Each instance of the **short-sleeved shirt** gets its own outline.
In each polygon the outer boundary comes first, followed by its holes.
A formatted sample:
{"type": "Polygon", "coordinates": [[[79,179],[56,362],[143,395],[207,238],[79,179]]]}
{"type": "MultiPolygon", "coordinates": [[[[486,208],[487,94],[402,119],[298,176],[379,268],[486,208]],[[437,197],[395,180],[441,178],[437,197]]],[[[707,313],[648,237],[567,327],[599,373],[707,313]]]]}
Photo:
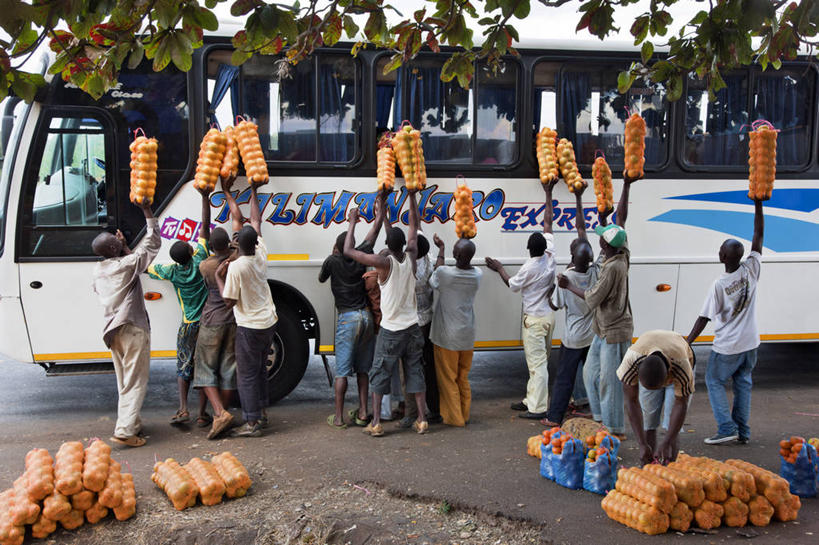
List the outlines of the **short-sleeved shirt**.
{"type": "Polygon", "coordinates": [[[656,352],[661,352],[669,362],[669,369],[665,386],[673,384],[677,398],[689,396],[694,392],[694,382],[693,367],[694,355],[690,346],[682,335],[671,331],[655,330],[644,333],[627,351],[617,371],[618,378],[625,384],[633,386],[639,384],[639,361],[644,357],[656,352]]]}
{"type": "Polygon", "coordinates": [[[555,263],[553,245],[554,236],[549,233],[543,233],[547,240],[547,248],[543,256],[529,258],[515,275],[509,278],[509,286],[513,292],[520,292],[522,297],[524,314],[535,317],[549,317],[553,312],[548,302],[547,293],[555,278],[555,263]]]}
{"type": "Polygon", "coordinates": [[[259,236],[255,254],[251,256],[241,255],[229,265],[223,292],[223,298],[236,300],[233,310],[237,326],[253,329],[267,329],[276,324],[277,320],[276,310],[266,276],[267,262],[267,249],[261,236],[259,236]]]}
{"type": "Polygon", "coordinates": [[[590,288],[585,291],[585,302],[594,312],[592,327],[596,335],[605,340],[608,344],[612,344],[631,341],[633,333],[633,320],[630,306],[628,274],[630,263],[630,252],[626,246],[622,251],[604,261],[600,267],[596,283],[590,288]]]}
{"type": "Polygon", "coordinates": [[[470,351],[474,349],[475,333],[474,299],[478,289],[482,274],[481,270],[475,267],[466,270],[450,266],[441,266],[434,270],[429,281],[430,286],[438,293],[430,331],[430,340],[436,345],[451,351],[470,351]]]}
{"type": "MultiPolygon", "coordinates": [[[[329,278],[331,282],[331,290],[333,294],[336,308],[340,312],[364,309],[367,304],[367,297],[363,277],[366,267],[354,260],[339,254],[332,254],[325,259],[319,274],[319,281],[323,283],[329,278]]],[[[374,245],[372,241],[365,241],[355,249],[365,253],[372,254],[374,245]]]]}
{"type": "Polygon", "coordinates": [[[234,314],[232,309],[227,307],[221,294],[216,278],[216,271],[218,267],[225,259],[229,259],[230,256],[211,255],[200,264],[199,268],[208,291],[207,299],[203,308],[200,322],[202,326],[214,326],[228,324],[235,322],[234,314]]]}
{"type": "Polygon", "coordinates": [[[177,263],[151,265],[147,271],[151,278],[169,281],[174,286],[183,315],[183,322],[188,323],[199,321],[207,298],[207,289],[198,266],[210,255],[206,240],[200,238],[196,245],[190,262],[185,265],[181,265],[177,263]]]}
{"type": "MultiPolygon", "coordinates": [[[[554,295],[553,302],[556,308],[565,308],[565,332],[561,342],[565,347],[573,349],[580,349],[590,346],[594,336],[592,325],[594,312],[583,299],[566,289],[557,287],[554,295]]],[[[590,266],[586,272],[581,273],[569,268],[564,274],[573,285],[584,291],[593,286],[597,279],[598,272],[597,263],[590,266]]]]}
{"type": "Polygon", "coordinates": [[[714,322],[715,334],[713,348],[715,352],[726,355],[738,354],[758,347],[760,343],[755,307],[758,281],[761,270],[761,254],[753,251],[734,273],[723,273],[712,285],[700,314],[714,322]]]}
{"type": "Polygon", "coordinates": [[[433,314],[433,290],[429,282],[431,276],[433,272],[433,267],[428,254],[423,257],[416,260],[416,285],[415,290],[418,315],[418,322],[419,326],[425,326],[431,322],[433,314]]]}

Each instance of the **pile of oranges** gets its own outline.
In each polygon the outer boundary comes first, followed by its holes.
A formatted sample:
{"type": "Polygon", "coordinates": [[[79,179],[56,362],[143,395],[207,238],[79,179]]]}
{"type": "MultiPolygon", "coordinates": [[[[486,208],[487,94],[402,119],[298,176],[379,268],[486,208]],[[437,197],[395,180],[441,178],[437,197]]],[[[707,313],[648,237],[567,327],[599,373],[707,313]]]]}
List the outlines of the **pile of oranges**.
{"type": "Polygon", "coordinates": [[[804,438],[797,436],[793,436],[789,439],[780,441],[780,453],[787,463],[795,463],[800,452],[804,448],[805,440],[804,438]]]}

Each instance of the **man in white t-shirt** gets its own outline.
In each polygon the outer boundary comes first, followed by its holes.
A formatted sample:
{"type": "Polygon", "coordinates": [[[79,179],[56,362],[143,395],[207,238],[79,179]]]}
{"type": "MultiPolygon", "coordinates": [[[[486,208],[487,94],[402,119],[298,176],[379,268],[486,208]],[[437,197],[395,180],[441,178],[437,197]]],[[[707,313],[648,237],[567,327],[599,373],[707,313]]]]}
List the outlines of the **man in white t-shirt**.
{"type": "Polygon", "coordinates": [[[553,210],[552,192],[554,183],[543,185],[546,194],[543,233],[533,233],[526,244],[531,256],[513,277],[509,275],[499,261],[490,257],[485,258],[488,268],[497,272],[513,292],[520,292],[523,300],[522,338],[525,357],[529,371],[526,396],[522,402],[512,404],[511,409],[522,411],[519,418],[540,419],[547,416],[548,404],[548,360],[550,356],[552,336],[555,323],[554,314],[549,303],[549,289],[553,285],[555,277],[554,237],[552,232],[553,210]]]}
{"type": "Polygon", "coordinates": [[[755,307],[758,281],[760,275],[764,228],[763,206],[761,201],[755,200],[754,231],[750,254],[743,262],[744,246],[733,238],[725,241],[719,251],[720,262],[724,264],[725,272],[712,284],[701,312],[688,337],[689,344],[695,341],[710,320],[714,322],[715,336],[706,371],[706,383],[712,410],[718,426],[717,434],[704,440],[706,444],[720,444],[736,440],[745,445],[751,437],[749,424],[752,382],[752,372],[757,360],[757,349],[760,343],[755,307]],[[731,378],[734,396],[733,409],[729,408],[725,386],[731,378]]]}
{"type": "MultiPolygon", "coordinates": [[[[273,342],[278,318],[267,278],[267,249],[261,236],[261,214],[255,184],[251,184],[250,215],[250,226],[244,226],[238,233],[239,258],[232,262],[226,260],[217,268],[216,279],[226,307],[233,309],[237,326],[235,342],[238,390],[245,421],[244,425],[234,431],[232,435],[242,437],[259,437],[268,422],[266,408],[268,404],[267,361],[273,342]]],[[[229,201],[234,198],[226,191],[225,195],[229,201]]]]}

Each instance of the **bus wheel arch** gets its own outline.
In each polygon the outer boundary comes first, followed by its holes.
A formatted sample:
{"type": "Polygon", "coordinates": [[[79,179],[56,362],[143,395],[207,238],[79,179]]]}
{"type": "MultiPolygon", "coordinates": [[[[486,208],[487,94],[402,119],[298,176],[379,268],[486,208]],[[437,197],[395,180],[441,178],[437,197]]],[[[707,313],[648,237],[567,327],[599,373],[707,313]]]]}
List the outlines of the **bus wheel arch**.
{"type": "Polygon", "coordinates": [[[267,365],[269,403],[273,404],[285,397],[296,387],[303,377],[310,359],[309,338],[318,338],[319,328],[317,316],[312,306],[299,290],[280,281],[268,280],[278,316],[276,332],[267,365]]]}

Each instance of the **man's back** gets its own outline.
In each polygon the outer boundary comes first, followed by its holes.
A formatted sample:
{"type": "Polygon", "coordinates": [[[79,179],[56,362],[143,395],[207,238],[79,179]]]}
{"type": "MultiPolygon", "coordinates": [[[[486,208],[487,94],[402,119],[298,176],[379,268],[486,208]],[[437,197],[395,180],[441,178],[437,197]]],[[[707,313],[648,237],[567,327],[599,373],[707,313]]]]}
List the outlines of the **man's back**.
{"type": "MultiPolygon", "coordinates": [[[[564,337],[561,341],[564,346],[575,349],[584,348],[591,344],[594,334],[592,327],[594,312],[588,305],[585,300],[568,290],[558,287],[555,294],[555,307],[566,309],[565,316],[566,329],[564,337]]],[[[598,271],[596,265],[591,265],[588,270],[582,273],[572,269],[568,270],[564,273],[575,286],[584,291],[593,286],[597,279],[598,271]]]]}
{"type": "Polygon", "coordinates": [[[732,273],[723,272],[713,284],[700,314],[714,321],[715,334],[713,350],[718,353],[729,355],[744,352],[758,347],[760,342],[755,310],[758,279],[761,271],[761,255],[757,252],[752,251],[744,262],[732,273]]]}
{"type": "Polygon", "coordinates": [[[509,287],[516,292],[520,292],[523,300],[523,312],[528,315],[542,317],[551,315],[552,311],[548,303],[547,292],[554,282],[555,274],[555,263],[552,251],[548,250],[541,256],[529,258],[517,273],[509,279],[509,287]]]}
{"type": "Polygon", "coordinates": [[[630,342],[633,334],[633,320],[630,307],[628,274],[630,253],[627,248],[604,261],[600,269],[597,283],[585,292],[585,300],[589,307],[595,309],[593,323],[593,328],[596,334],[610,343],[630,342]]]}
{"type": "Polygon", "coordinates": [[[216,270],[221,263],[226,259],[230,259],[231,255],[211,255],[198,266],[207,290],[207,298],[201,314],[201,321],[202,325],[219,325],[229,323],[233,323],[235,320],[233,310],[227,307],[221,294],[216,278],[216,270]]]}
{"type": "Polygon", "coordinates": [[[477,292],[482,275],[480,269],[475,268],[465,269],[449,266],[441,266],[434,271],[430,280],[430,285],[439,293],[433,316],[430,337],[433,343],[449,350],[458,351],[464,351],[473,350],[475,334],[474,299],[477,292]]]}
{"type": "Polygon", "coordinates": [[[416,278],[413,269],[412,257],[404,253],[404,260],[400,261],[392,255],[388,256],[390,264],[389,274],[384,282],[379,282],[381,293],[380,305],[382,314],[381,327],[393,331],[400,331],[418,323],[417,308],[415,289],[416,278]]]}
{"type": "Polygon", "coordinates": [[[162,264],[155,264],[148,267],[148,273],[152,278],[166,280],[172,283],[175,289],[178,300],[183,311],[183,322],[193,322],[199,320],[208,295],[208,291],[198,266],[210,255],[206,240],[199,240],[189,262],[183,265],[178,263],[162,264]]]}
{"type": "Polygon", "coordinates": [[[276,311],[266,276],[267,262],[267,250],[261,237],[259,237],[255,255],[240,255],[228,268],[224,289],[223,297],[236,300],[234,308],[234,313],[237,325],[251,329],[266,329],[274,325],[277,321],[276,311]]]}
{"type": "MultiPolygon", "coordinates": [[[[331,282],[331,290],[333,294],[336,308],[340,311],[359,310],[366,307],[367,299],[363,276],[366,271],[366,267],[354,260],[339,254],[334,254],[326,257],[319,275],[319,280],[322,282],[329,278],[331,282]]],[[[373,243],[366,241],[356,248],[360,251],[371,254],[373,250],[373,243]]]]}

